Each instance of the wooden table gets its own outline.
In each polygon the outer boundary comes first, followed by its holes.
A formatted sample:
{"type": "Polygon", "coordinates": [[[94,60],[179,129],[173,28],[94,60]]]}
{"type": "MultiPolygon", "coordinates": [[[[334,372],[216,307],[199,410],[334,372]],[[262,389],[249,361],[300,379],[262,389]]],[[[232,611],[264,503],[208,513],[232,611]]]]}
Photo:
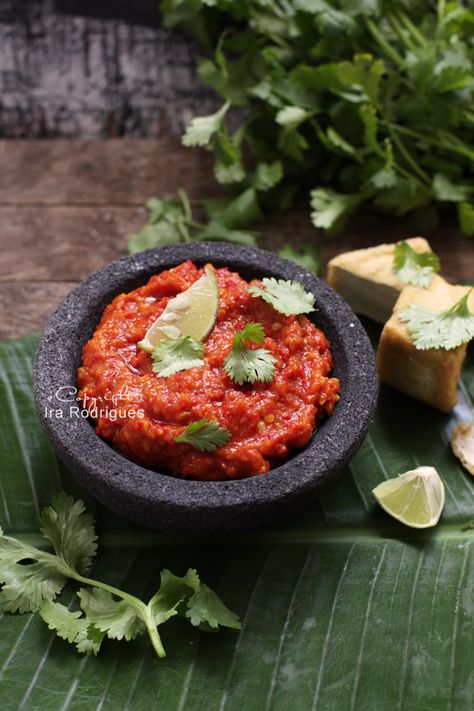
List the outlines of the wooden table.
{"type": "MultiPolygon", "coordinates": [[[[180,185],[187,190],[192,200],[216,195],[216,187],[211,168],[210,156],[204,151],[184,149],[176,139],[140,139],[72,140],[59,139],[52,141],[0,141],[0,334],[0,338],[11,338],[42,328],[51,312],[76,283],[107,263],[126,253],[127,236],[141,227],[146,217],[144,201],[152,195],[172,195],[180,185]]],[[[329,238],[311,227],[307,205],[284,216],[275,216],[262,227],[262,245],[275,249],[286,241],[298,246],[302,240],[313,239],[319,244],[324,262],[339,251],[405,238],[416,233],[407,220],[368,214],[353,220],[340,238],[329,238]]],[[[474,242],[459,235],[451,221],[445,220],[441,228],[427,236],[442,259],[444,274],[452,280],[470,281],[474,280],[474,242]]]]}

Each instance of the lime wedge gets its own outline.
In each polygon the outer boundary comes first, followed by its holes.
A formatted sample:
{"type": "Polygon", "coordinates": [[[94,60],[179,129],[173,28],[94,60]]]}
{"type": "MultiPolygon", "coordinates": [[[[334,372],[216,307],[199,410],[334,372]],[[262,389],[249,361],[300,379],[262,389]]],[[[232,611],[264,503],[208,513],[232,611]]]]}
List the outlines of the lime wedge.
{"type": "Polygon", "coordinates": [[[197,341],[203,341],[214,326],[218,309],[219,299],[218,286],[214,270],[210,267],[206,267],[205,274],[196,281],[192,286],[169,301],[165,309],[158,319],[154,322],[138,345],[144,351],[151,353],[160,341],[167,339],[175,339],[185,336],[190,336],[197,341]]]}
{"type": "Polygon", "coordinates": [[[383,482],[371,491],[378,502],[387,513],[406,525],[415,528],[428,528],[436,525],[442,512],[445,501],[445,491],[443,483],[436,469],[429,466],[422,466],[402,474],[397,477],[383,482]]]}

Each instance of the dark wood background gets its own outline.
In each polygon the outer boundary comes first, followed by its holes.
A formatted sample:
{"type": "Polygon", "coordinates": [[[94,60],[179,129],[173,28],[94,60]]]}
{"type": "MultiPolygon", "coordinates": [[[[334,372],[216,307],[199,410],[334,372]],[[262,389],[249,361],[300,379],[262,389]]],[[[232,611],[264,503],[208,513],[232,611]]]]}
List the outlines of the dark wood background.
{"type": "Polygon", "coordinates": [[[0,136],[12,138],[101,137],[119,136],[156,137],[169,134],[178,135],[198,106],[202,113],[210,112],[220,102],[201,83],[196,75],[197,47],[191,39],[161,27],[157,0],[0,0],[0,136]]]}
{"type": "MultiPolygon", "coordinates": [[[[160,27],[155,0],[0,0],[0,338],[14,337],[43,327],[47,317],[75,283],[126,251],[127,236],[141,226],[145,218],[144,201],[151,195],[173,195],[179,185],[185,188],[193,200],[215,194],[216,188],[207,152],[182,148],[178,139],[184,125],[194,113],[206,114],[220,103],[201,84],[194,71],[199,49],[190,41],[160,27]]],[[[411,222],[365,213],[352,221],[339,239],[329,238],[311,227],[306,203],[286,216],[276,216],[260,226],[264,245],[275,250],[286,241],[296,246],[305,239],[318,242],[324,262],[339,251],[402,239],[417,233],[411,222]]],[[[474,242],[460,237],[451,219],[445,219],[437,231],[427,235],[442,259],[444,275],[456,282],[474,280],[474,242]]]]}

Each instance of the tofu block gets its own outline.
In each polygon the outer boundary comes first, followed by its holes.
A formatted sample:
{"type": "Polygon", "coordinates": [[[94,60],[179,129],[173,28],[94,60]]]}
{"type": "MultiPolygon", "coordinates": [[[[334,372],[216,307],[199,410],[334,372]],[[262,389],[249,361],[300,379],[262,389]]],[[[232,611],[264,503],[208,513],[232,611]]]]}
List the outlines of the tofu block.
{"type": "MultiPolygon", "coordinates": [[[[432,285],[427,289],[407,285],[400,294],[391,317],[386,323],[382,332],[376,361],[379,377],[394,388],[442,411],[447,412],[457,403],[456,387],[460,376],[462,364],[466,355],[467,343],[451,350],[440,349],[417,350],[408,332],[405,324],[398,317],[398,312],[409,305],[416,304],[435,310],[444,310],[455,304],[469,289],[469,287],[451,285],[438,275],[434,275],[432,285]]],[[[470,310],[474,310],[474,291],[468,301],[470,310]]]]}
{"type": "MultiPolygon", "coordinates": [[[[361,314],[381,323],[385,323],[389,317],[404,285],[393,271],[393,260],[396,243],[379,245],[375,247],[347,252],[334,257],[328,264],[327,281],[348,303],[357,314],[361,314]]],[[[414,237],[406,240],[415,252],[432,251],[428,241],[422,237],[414,237]]]]}

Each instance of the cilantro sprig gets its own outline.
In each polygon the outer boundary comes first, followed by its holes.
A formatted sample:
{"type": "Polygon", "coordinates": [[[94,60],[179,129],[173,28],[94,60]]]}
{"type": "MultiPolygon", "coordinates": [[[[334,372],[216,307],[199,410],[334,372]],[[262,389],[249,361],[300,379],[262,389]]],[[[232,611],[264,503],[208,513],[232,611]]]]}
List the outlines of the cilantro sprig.
{"type": "Polygon", "coordinates": [[[437,255],[431,251],[417,252],[405,241],[401,241],[395,246],[393,262],[393,270],[403,284],[410,284],[424,288],[428,288],[432,282],[434,274],[440,270],[440,261],[437,255]]]}
{"type": "Polygon", "coordinates": [[[46,552],[0,532],[0,609],[12,613],[38,612],[47,625],[61,638],[74,645],[79,653],[97,655],[105,638],[129,641],[146,632],[158,657],[164,657],[165,653],[158,630],[159,626],[174,616],[179,615],[201,630],[214,630],[221,626],[239,629],[239,618],[227,608],[210,588],[201,582],[195,570],[190,569],[181,578],[166,570],[162,571],[160,587],[148,603],[116,587],[87,576],[97,549],[97,540],[91,515],[86,513],[83,503],[62,492],[56,496],[41,514],[41,530],[46,542],[54,547],[54,553],[46,552]],[[79,609],[73,610],[54,600],[66,584],[68,578],[84,586],[79,589],[75,602],[79,609]]]}
{"type": "Polygon", "coordinates": [[[224,361],[224,370],[231,379],[239,385],[246,383],[265,382],[271,382],[274,377],[276,360],[266,348],[251,349],[245,343],[250,342],[257,344],[263,343],[265,338],[262,323],[248,323],[243,329],[235,334],[231,351],[224,361]]]}
{"type": "Polygon", "coordinates": [[[217,422],[205,418],[189,423],[184,431],[174,438],[174,442],[188,444],[199,451],[206,452],[212,452],[226,444],[231,439],[231,433],[217,422]]]}
{"type": "Polygon", "coordinates": [[[303,286],[298,282],[272,278],[262,278],[263,288],[253,285],[247,290],[255,297],[260,297],[278,311],[287,316],[308,313],[314,311],[314,296],[305,290],[303,286]]]}
{"type": "Polygon", "coordinates": [[[455,304],[446,310],[436,311],[417,305],[411,305],[405,308],[398,313],[399,318],[406,323],[407,329],[417,349],[422,350],[434,348],[453,349],[469,341],[474,338],[474,315],[469,308],[468,301],[472,288],[455,304]]]}
{"type": "Polygon", "coordinates": [[[227,241],[253,247],[256,243],[256,233],[242,229],[237,218],[233,219],[231,215],[224,220],[218,218],[199,223],[193,214],[190,202],[185,191],[179,188],[177,199],[151,197],[146,204],[149,214],[146,224],[136,233],[131,235],[128,242],[128,251],[133,254],[150,248],[196,241],[227,241]]]}
{"type": "Polygon", "coordinates": [[[154,362],[153,369],[160,377],[167,377],[180,371],[186,370],[195,367],[200,367],[204,366],[203,353],[204,355],[204,348],[202,344],[194,339],[190,336],[183,336],[176,339],[162,340],[154,349],[151,355],[154,362]]]}

